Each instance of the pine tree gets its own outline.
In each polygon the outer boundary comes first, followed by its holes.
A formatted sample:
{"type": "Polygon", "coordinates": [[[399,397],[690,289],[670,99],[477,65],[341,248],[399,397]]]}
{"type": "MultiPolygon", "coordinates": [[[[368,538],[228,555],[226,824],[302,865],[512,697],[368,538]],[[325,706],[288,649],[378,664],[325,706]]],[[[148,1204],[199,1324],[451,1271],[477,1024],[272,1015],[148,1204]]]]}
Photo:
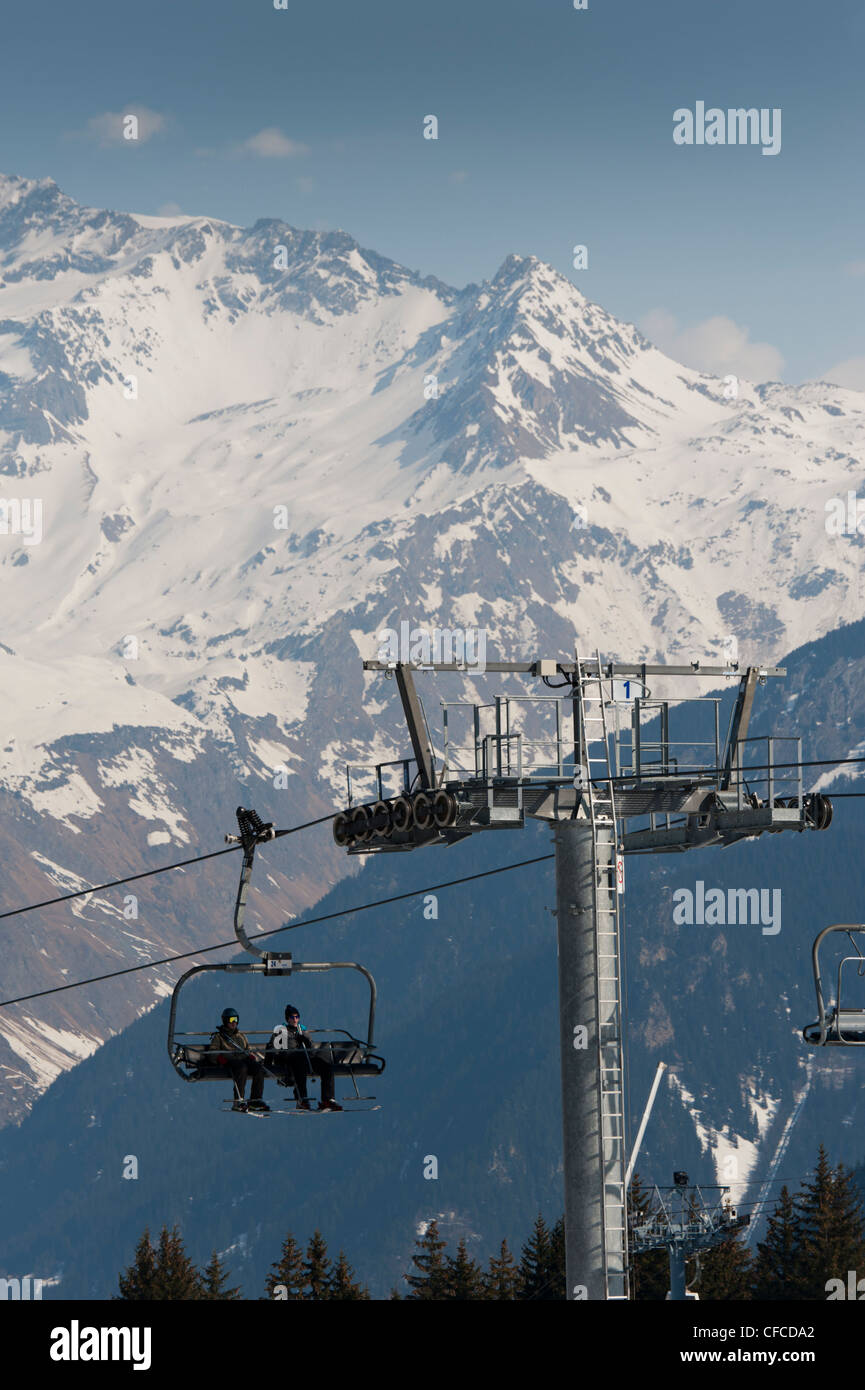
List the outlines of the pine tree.
{"type": "Polygon", "coordinates": [[[520,1278],[518,1268],[506,1240],[502,1240],[499,1257],[490,1257],[488,1269],[484,1277],[484,1297],[489,1300],[515,1301],[519,1298],[520,1278]]]}
{"type": "Polygon", "coordinates": [[[550,1239],[550,1252],[551,1274],[553,1282],[553,1297],[565,1301],[567,1296],[565,1220],[562,1215],[553,1227],[550,1239]]]}
{"type": "Polygon", "coordinates": [[[464,1300],[475,1300],[483,1298],[483,1276],[480,1266],[469,1258],[464,1237],[459,1243],[456,1256],[446,1260],[444,1278],[444,1291],[441,1297],[464,1300]]]}
{"type": "Polygon", "coordinates": [[[736,1236],[729,1236],[716,1246],[700,1253],[700,1272],[694,1286],[701,1300],[745,1301],[750,1299],[753,1274],[753,1264],[751,1252],[742,1239],[736,1236]]]}
{"type": "Polygon", "coordinates": [[[834,1171],[821,1143],[813,1182],[804,1184],[794,1200],[799,1235],[801,1260],[794,1282],[793,1297],[804,1300],[826,1300],[826,1284],[832,1279],[846,1280],[848,1272],[865,1268],[865,1227],[861,1196],[855,1186],[852,1174],[841,1165],[834,1171]]]}
{"type": "MultiPolygon", "coordinates": [[[[668,1252],[663,1248],[632,1254],[630,1273],[630,1296],[632,1300],[653,1301],[665,1300],[670,1285],[668,1252]]],[[[648,1217],[651,1201],[650,1193],[643,1187],[639,1174],[634,1172],[628,1192],[629,1218],[632,1224],[638,1224],[648,1217]]]]}
{"type": "Polygon", "coordinates": [[[229,1273],[222,1265],[218,1253],[214,1250],[210,1261],[206,1267],[201,1280],[201,1290],[200,1297],[205,1300],[239,1300],[241,1295],[238,1287],[226,1288],[229,1273]]]}
{"type": "Polygon", "coordinates": [[[330,1277],[330,1263],[327,1257],[327,1248],[326,1243],[320,1231],[316,1229],[308,1242],[306,1258],[302,1266],[304,1285],[303,1298],[308,1301],[320,1301],[328,1297],[330,1277]]]}
{"type": "Polygon", "coordinates": [[[417,1244],[417,1252],[411,1257],[417,1272],[404,1276],[412,1291],[407,1297],[411,1299],[438,1300],[446,1297],[446,1267],[443,1252],[446,1247],[446,1241],[439,1237],[437,1222],[432,1219],[417,1244]]]}
{"type": "Polygon", "coordinates": [[[177,1225],[169,1231],[167,1227],[162,1228],[156,1254],[153,1299],[173,1301],[199,1300],[201,1296],[201,1281],[197,1269],[185,1251],[177,1225]]]}
{"type": "Polygon", "coordinates": [[[356,1281],[354,1270],[347,1260],[344,1251],[340,1250],[338,1258],[332,1268],[328,1290],[325,1296],[331,1300],[346,1301],[371,1300],[367,1288],[356,1281]]]}
{"type": "Polygon", "coordinates": [[[553,1255],[551,1235],[541,1214],[539,1214],[534,1224],[532,1235],[522,1249],[520,1264],[520,1286],[519,1299],[523,1301],[547,1301],[555,1299],[559,1296],[556,1290],[556,1272],[553,1265],[553,1255]]]}
{"type": "Polygon", "coordinates": [[[149,1229],[146,1228],[136,1247],[133,1263],[118,1278],[120,1292],[117,1297],[121,1300],[134,1301],[152,1300],[157,1296],[154,1292],[155,1270],[155,1252],[150,1240],[149,1229]]]}
{"type": "Polygon", "coordinates": [[[768,1218],[765,1240],[757,1243],[757,1256],[754,1263],[752,1283],[752,1298],[763,1301],[789,1301],[791,1288],[800,1282],[801,1257],[798,1224],[792,1196],[785,1184],[782,1189],[774,1211],[768,1218]]]}
{"type": "Polygon", "coordinates": [[[266,1296],[278,1300],[297,1301],[303,1299],[304,1272],[302,1251],[290,1232],[284,1240],[279,1260],[273,1264],[265,1282],[266,1296]]]}

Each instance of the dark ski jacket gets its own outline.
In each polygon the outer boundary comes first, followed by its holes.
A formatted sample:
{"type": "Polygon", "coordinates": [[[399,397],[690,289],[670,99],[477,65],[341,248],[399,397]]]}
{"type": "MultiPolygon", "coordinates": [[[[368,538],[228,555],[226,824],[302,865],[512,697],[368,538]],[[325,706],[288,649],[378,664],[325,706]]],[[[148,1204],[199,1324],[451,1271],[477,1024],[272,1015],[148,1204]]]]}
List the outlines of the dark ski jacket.
{"type": "Polygon", "coordinates": [[[221,1027],[212,1034],[207,1050],[221,1054],[214,1059],[218,1065],[228,1065],[234,1059],[231,1054],[236,1054],[236,1061],[243,1061],[251,1049],[247,1037],[238,1030],[233,1035],[223,1031],[221,1027]]]}
{"type": "Polygon", "coordinates": [[[276,1040],[278,1029],[285,1028],[287,1036],[287,1047],[277,1050],[288,1051],[300,1049],[310,1050],[311,1042],[306,1036],[301,1025],[297,1030],[293,1030],[284,1023],[273,1030],[267,1046],[268,1050],[276,1050],[276,1040]]]}

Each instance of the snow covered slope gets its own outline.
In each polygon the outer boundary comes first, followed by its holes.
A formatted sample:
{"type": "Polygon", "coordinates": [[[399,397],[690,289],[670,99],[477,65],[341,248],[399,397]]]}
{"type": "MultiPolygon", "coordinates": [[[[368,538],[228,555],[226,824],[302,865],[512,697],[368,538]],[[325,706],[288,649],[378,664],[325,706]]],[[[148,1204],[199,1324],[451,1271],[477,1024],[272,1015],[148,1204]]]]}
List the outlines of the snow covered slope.
{"type": "MultiPolygon", "coordinates": [[[[489,282],[457,291],[361,248],[345,233],[308,233],[269,219],[244,230],[212,219],[143,217],[81,208],[49,181],[0,176],[0,497],[7,515],[0,545],[4,599],[0,643],[0,825],[7,866],[3,907],[52,896],[65,881],[95,882],[216,843],[238,798],[288,825],[341,801],[345,758],[401,753],[392,693],[364,683],[359,658],[373,656],[384,625],[483,626],[496,656],[570,653],[575,635],[612,653],[717,658],[726,635],[738,638],[740,657],[773,657],[861,615],[859,536],[827,536],[824,503],[860,485],[865,396],[830,386],[730,385],[679,366],[537,259],[511,255],[489,282]]],[[[83,933],[68,908],[14,920],[3,978],[4,997],[102,970],[226,937],[230,860],[195,872],[197,889],[154,888],[145,917],[119,928],[123,899],[83,900],[83,933]]],[[[48,1077],[148,1006],[173,975],[169,968],[0,1014],[0,1061],[16,1071],[16,1114],[48,1077]]],[[[311,903],[346,866],[323,835],[306,843],[301,867],[273,863],[281,899],[262,906],[271,925],[311,903]]]]}

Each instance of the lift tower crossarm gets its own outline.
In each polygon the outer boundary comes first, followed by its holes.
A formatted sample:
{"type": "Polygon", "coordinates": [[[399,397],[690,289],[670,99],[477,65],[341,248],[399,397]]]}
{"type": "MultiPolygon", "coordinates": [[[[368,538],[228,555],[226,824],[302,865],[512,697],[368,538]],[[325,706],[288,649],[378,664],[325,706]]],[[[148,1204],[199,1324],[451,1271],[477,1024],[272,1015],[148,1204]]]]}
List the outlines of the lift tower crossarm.
{"type": "MultiPolygon", "coordinates": [[[[462,663],[434,663],[390,662],[378,660],[364,660],[362,669],[370,671],[391,671],[399,677],[399,671],[450,672],[474,676],[509,673],[548,676],[559,674],[571,675],[577,671],[576,663],[541,660],[529,662],[486,662],[482,668],[462,663]]],[[[710,666],[695,662],[688,665],[666,665],[635,663],[603,662],[600,674],[605,678],[618,677],[640,678],[645,675],[658,676],[742,677],[737,666],[710,666]]],[[[754,668],[757,678],[786,676],[786,668],[764,667],[754,668]]],[[[588,660],[581,662],[581,670],[597,677],[597,661],[588,660]]]]}

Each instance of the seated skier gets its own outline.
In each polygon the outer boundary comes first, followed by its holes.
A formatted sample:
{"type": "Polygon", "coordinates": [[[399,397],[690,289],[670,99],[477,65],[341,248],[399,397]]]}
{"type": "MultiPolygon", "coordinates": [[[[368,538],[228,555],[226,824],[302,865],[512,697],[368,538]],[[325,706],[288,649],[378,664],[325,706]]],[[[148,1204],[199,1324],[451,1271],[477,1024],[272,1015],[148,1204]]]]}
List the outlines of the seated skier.
{"type": "Polygon", "coordinates": [[[206,1051],[212,1055],[210,1060],[220,1067],[224,1067],[233,1080],[235,1097],[232,1110],[251,1110],[268,1112],[270,1108],[262,1098],[264,1078],[264,1069],[252,1052],[247,1037],[238,1030],[239,1017],[236,1010],[227,1007],[222,1013],[221,1025],[212,1035],[206,1051]],[[247,1077],[252,1077],[250,1098],[248,1105],[244,1098],[247,1077]]]}
{"type": "Polygon", "coordinates": [[[284,1073],[287,1079],[283,1084],[293,1084],[298,1109],[307,1111],[311,1109],[307,1093],[307,1080],[312,1073],[321,1077],[321,1094],[320,1111],[341,1111],[343,1107],[334,1100],[334,1074],[332,1065],[311,1051],[310,1042],[300,1021],[299,1011],[291,1004],[285,1007],[285,1027],[275,1028],[267,1045],[266,1056],[266,1065],[269,1069],[284,1073]]]}

